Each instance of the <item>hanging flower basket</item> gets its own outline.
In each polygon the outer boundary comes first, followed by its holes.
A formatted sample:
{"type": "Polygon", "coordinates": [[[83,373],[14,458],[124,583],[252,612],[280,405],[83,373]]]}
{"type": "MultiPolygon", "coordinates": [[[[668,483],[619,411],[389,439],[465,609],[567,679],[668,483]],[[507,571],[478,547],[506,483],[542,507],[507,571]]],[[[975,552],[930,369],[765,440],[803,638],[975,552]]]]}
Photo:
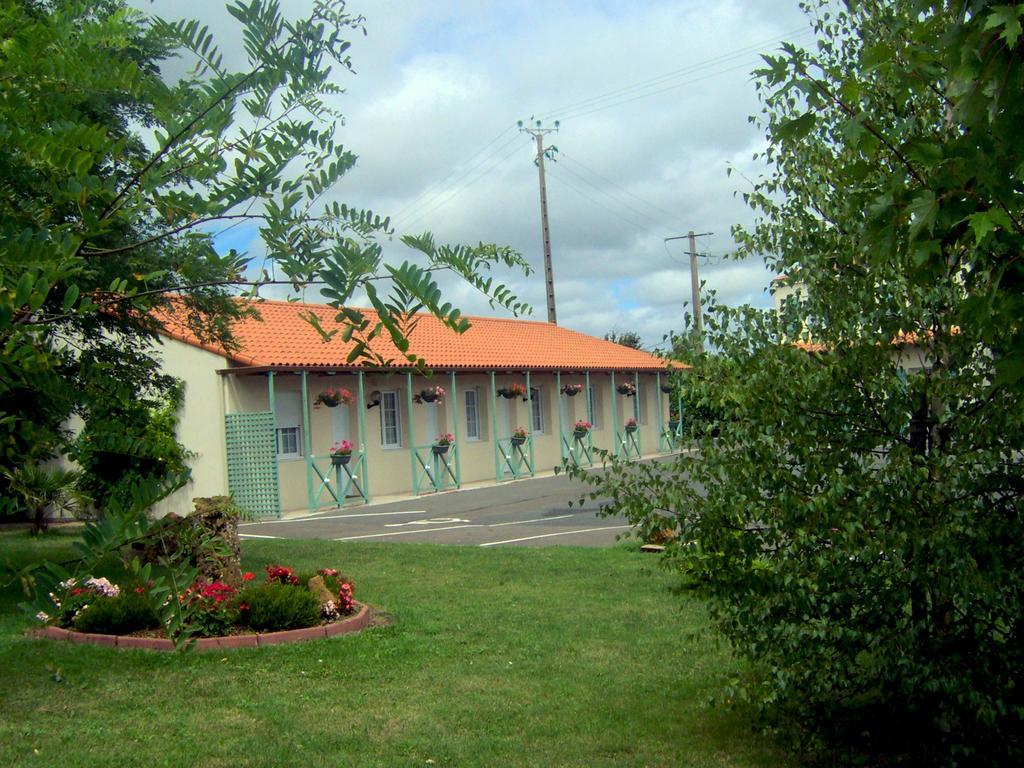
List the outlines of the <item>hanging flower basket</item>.
{"type": "Polygon", "coordinates": [[[676,419],[677,420],[669,420],[668,423],[669,430],[673,433],[677,431],[680,424],[680,420],[676,419]]]}
{"type": "Polygon", "coordinates": [[[418,403],[433,403],[442,399],[446,393],[443,387],[436,386],[421,390],[420,393],[414,396],[414,401],[418,403]]]}
{"type": "Polygon", "coordinates": [[[355,396],[350,390],[342,388],[327,388],[316,396],[314,403],[315,408],[321,405],[330,408],[334,408],[341,404],[348,404],[355,401],[355,396]]]}
{"type": "Polygon", "coordinates": [[[624,428],[627,433],[633,433],[637,431],[638,425],[635,419],[631,418],[625,423],[624,428]]]}
{"type": "Polygon", "coordinates": [[[347,465],[350,461],[353,448],[353,444],[347,440],[334,443],[330,451],[332,464],[334,467],[347,465]]]}
{"type": "Polygon", "coordinates": [[[503,387],[497,390],[498,394],[507,399],[514,399],[517,397],[521,397],[525,398],[527,393],[524,385],[517,383],[515,383],[507,387],[503,387]]]}
{"type": "Polygon", "coordinates": [[[660,387],[661,391],[666,394],[674,392],[674,387],[670,384],[661,384],[660,387]]]}
{"type": "Polygon", "coordinates": [[[575,439],[579,441],[586,437],[593,425],[591,423],[584,420],[578,420],[574,425],[573,434],[575,439]]]}
{"type": "Polygon", "coordinates": [[[634,384],[627,382],[628,383],[623,383],[616,386],[616,389],[619,394],[629,397],[635,396],[636,390],[634,384]]]}
{"type": "Polygon", "coordinates": [[[566,384],[561,387],[561,393],[569,397],[573,397],[579,394],[583,391],[583,384],[566,384]]]}
{"type": "Polygon", "coordinates": [[[436,437],[432,449],[433,454],[438,456],[448,453],[449,450],[454,441],[454,435],[450,433],[442,433],[436,437]]]}
{"type": "Polygon", "coordinates": [[[512,446],[522,446],[527,441],[528,433],[525,427],[518,427],[512,432],[511,441],[512,446]]]}

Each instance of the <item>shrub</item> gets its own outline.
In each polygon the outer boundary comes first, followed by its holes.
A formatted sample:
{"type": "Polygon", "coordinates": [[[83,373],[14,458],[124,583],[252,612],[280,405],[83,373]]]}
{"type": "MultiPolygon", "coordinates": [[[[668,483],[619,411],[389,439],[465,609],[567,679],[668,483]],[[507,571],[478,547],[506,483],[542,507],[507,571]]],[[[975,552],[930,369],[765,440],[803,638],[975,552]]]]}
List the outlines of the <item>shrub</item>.
{"type": "Polygon", "coordinates": [[[321,614],[321,606],[317,596],[304,587],[287,586],[277,583],[270,583],[251,588],[244,592],[241,599],[241,608],[248,625],[256,631],[275,631],[301,628],[315,625],[319,622],[321,614]]]}
{"type": "Polygon", "coordinates": [[[131,591],[126,591],[114,597],[97,597],[74,618],[74,628],[82,632],[119,635],[129,634],[140,630],[151,629],[160,626],[160,621],[148,596],[131,591]]]}

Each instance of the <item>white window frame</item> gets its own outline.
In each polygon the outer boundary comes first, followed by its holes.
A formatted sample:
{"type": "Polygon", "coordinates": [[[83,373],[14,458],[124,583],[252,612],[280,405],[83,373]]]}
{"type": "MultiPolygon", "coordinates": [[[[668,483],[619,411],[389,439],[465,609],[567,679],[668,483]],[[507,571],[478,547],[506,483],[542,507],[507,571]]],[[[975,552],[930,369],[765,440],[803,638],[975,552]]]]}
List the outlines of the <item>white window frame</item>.
{"type": "Polygon", "coordinates": [[[303,458],[304,439],[302,421],[302,409],[301,392],[289,389],[282,389],[277,392],[274,407],[275,433],[275,453],[278,460],[291,460],[303,458]],[[295,436],[295,451],[282,451],[282,441],[284,434],[293,431],[295,436]]]}
{"type": "Polygon", "coordinates": [[[531,434],[541,435],[545,433],[545,425],[542,388],[539,386],[532,386],[530,390],[530,414],[531,434]],[[539,421],[539,428],[536,426],[539,421]]]}
{"type": "Polygon", "coordinates": [[[288,425],[286,426],[280,426],[275,428],[275,448],[278,459],[294,459],[302,457],[302,429],[300,425],[288,425]],[[286,452],[282,450],[282,441],[284,433],[294,431],[295,437],[295,444],[296,450],[293,452],[286,452]]]}
{"type": "Polygon", "coordinates": [[[402,429],[401,404],[398,390],[393,390],[381,390],[380,411],[380,440],[381,448],[385,450],[394,450],[402,448],[402,429]],[[387,402],[389,398],[393,398],[395,442],[387,441],[387,428],[385,422],[385,415],[388,411],[387,402]]]}
{"type": "Polygon", "coordinates": [[[482,434],[479,402],[479,392],[478,388],[473,387],[464,389],[463,393],[465,406],[466,425],[465,436],[467,441],[473,442],[477,442],[482,439],[481,434],[482,434]],[[470,416],[471,411],[475,420],[476,434],[471,434],[470,429],[471,421],[470,416]]]}

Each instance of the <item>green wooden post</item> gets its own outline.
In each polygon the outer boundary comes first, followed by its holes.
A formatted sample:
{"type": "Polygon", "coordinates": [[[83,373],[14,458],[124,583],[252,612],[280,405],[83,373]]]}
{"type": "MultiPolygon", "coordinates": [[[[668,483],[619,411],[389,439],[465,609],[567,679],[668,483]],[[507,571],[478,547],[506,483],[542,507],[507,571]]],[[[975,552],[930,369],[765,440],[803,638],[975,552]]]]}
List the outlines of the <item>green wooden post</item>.
{"type": "MultiPolygon", "coordinates": [[[[590,421],[590,417],[593,412],[593,405],[591,395],[590,371],[586,369],[585,374],[586,398],[587,407],[585,417],[584,415],[585,420],[590,421]]],[[[596,413],[594,417],[596,422],[596,413]]]]}
{"type": "Polygon", "coordinates": [[[406,377],[407,391],[408,435],[411,474],[411,479],[413,486],[413,492],[418,494],[419,490],[417,481],[416,456],[416,449],[414,433],[414,418],[413,405],[412,382],[412,376],[411,372],[407,372],[406,377]]]}
{"type": "Polygon", "coordinates": [[[495,475],[496,481],[501,480],[501,465],[499,457],[500,443],[497,428],[497,400],[495,380],[495,374],[493,370],[489,374],[491,400],[492,434],[492,439],[494,443],[495,475]]]}
{"type": "Polygon", "coordinates": [[[313,488],[313,467],[312,444],[310,432],[309,410],[307,373],[304,369],[301,373],[301,387],[302,403],[303,425],[306,465],[307,497],[310,510],[315,509],[316,505],[313,488]]]}
{"type": "Polygon", "coordinates": [[[677,415],[679,423],[677,427],[676,434],[679,438],[681,435],[683,425],[682,414],[683,400],[682,393],[682,389],[680,386],[679,390],[677,408],[678,410],[677,415]]]}
{"type": "Polygon", "coordinates": [[[634,387],[635,391],[634,400],[634,412],[638,427],[635,433],[637,450],[639,455],[643,456],[642,447],[642,433],[640,427],[641,406],[640,397],[639,375],[638,371],[634,371],[634,387]]]}
{"type": "Polygon", "coordinates": [[[357,403],[359,438],[360,450],[363,458],[362,465],[362,484],[365,502],[369,503],[371,498],[369,480],[367,444],[366,446],[365,404],[364,373],[360,370],[357,375],[358,402],[357,403]]]}
{"type": "Polygon", "coordinates": [[[456,486],[461,488],[461,447],[458,442],[459,436],[458,402],[456,384],[456,375],[454,369],[450,374],[451,401],[452,407],[453,435],[456,447],[455,454],[455,464],[456,486]]]}
{"type": "MultiPolygon", "coordinates": [[[[525,374],[527,394],[529,398],[529,406],[528,421],[531,425],[530,430],[530,438],[528,442],[529,448],[529,453],[530,475],[534,476],[534,466],[535,462],[532,415],[532,410],[534,406],[532,389],[531,384],[531,374],[528,369],[525,374]]],[[[539,404],[542,411],[542,403],[539,404]]]]}
{"type": "Polygon", "coordinates": [[[619,431],[617,401],[617,394],[615,376],[615,372],[612,370],[610,379],[612,422],[613,426],[612,430],[613,438],[614,456],[617,458],[619,454],[619,431]]]}
{"type": "Polygon", "coordinates": [[[560,379],[560,371],[556,371],[556,401],[558,405],[558,442],[560,449],[560,457],[561,461],[565,461],[564,426],[563,406],[560,379]]]}
{"type": "Polygon", "coordinates": [[[659,443],[659,451],[661,448],[664,432],[664,426],[661,384],[661,379],[660,372],[656,372],[656,395],[657,417],[657,431],[659,443]]]}

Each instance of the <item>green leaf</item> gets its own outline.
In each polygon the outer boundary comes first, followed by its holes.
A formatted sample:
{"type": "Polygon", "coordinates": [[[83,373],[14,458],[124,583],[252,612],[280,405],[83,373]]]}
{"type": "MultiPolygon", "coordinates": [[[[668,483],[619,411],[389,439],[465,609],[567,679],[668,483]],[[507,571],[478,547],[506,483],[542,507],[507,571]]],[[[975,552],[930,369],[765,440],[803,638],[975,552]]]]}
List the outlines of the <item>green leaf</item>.
{"type": "Polygon", "coordinates": [[[1022,32],[1020,17],[1024,15],[1024,6],[1001,5],[993,7],[986,18],[984,29],[989,30],[1002,26],[1000,36],[1010,48],[1014,47],[1022,32]]]}
{"type": "Polygon", "coordinates": [[[66,289],[62,303],[62,312],[68,312],[78,299],[80,292],[78,285],[72,284],[66,289]]]}
{"type": "Polygon", "coordinates": [[[813,112],[808,112],[795,119],[788,120],[774,127],[773,132],[773,136],[780,141],[797,141],[808,135],[813,129],[816,123],[816,116],[813,112]]]}

